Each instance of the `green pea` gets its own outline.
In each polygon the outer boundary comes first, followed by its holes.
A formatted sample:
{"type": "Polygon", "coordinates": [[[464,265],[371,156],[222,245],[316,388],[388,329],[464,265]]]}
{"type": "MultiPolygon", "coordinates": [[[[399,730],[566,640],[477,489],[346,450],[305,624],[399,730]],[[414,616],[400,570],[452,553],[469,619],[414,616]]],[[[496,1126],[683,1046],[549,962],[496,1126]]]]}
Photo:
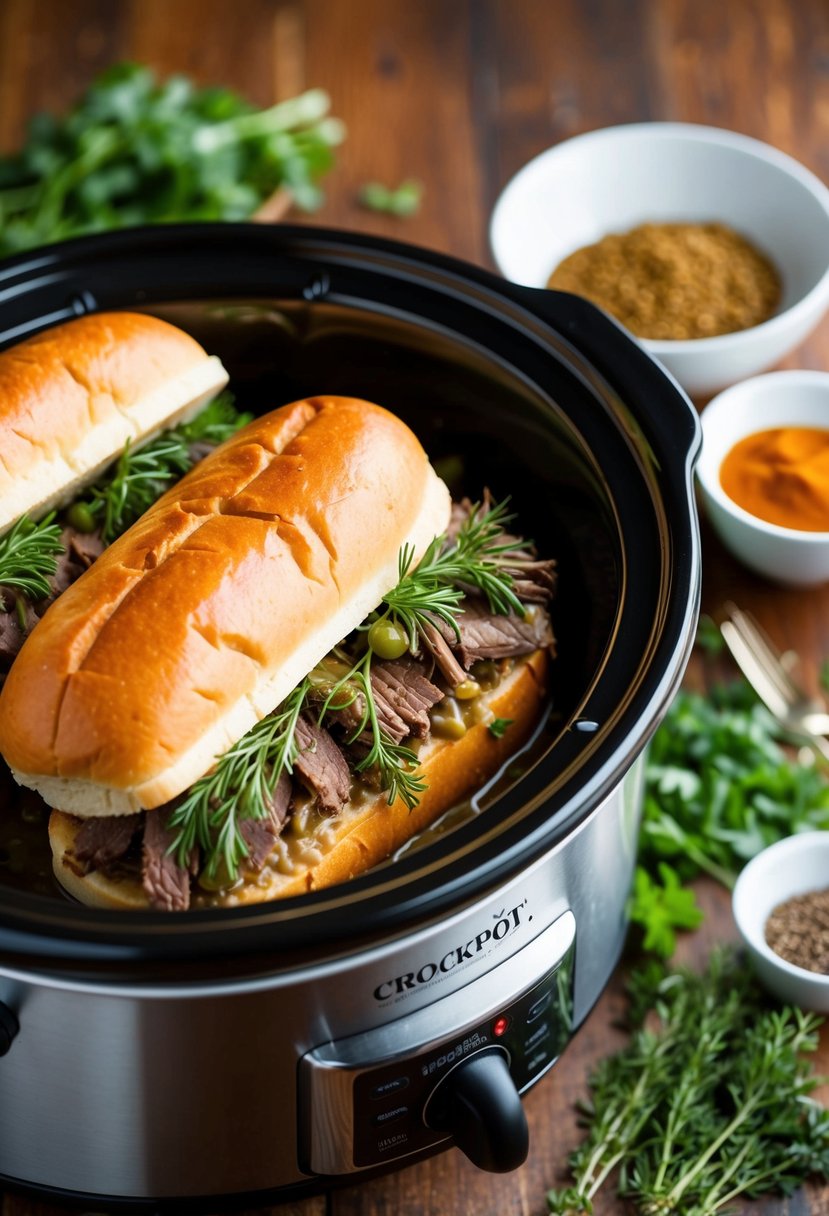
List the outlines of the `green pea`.
{"type": "Polygon", "coordinates": [[[473,679],[467,679],[458,684],[454,689],[454,696],[459,700],[471,700],[479,696],[481,692],[481,685],[473,679]]]}
{"type": "Polygon", "coordinates": [[[97,524],[94,513],[88,504],[81,502],[75,502],[67,509],[66,516],[67,524],[81,533],[90,533],[96,530],[97,524]]]}
{"type": "Polygon", "coordinates": [[[405,630],[392,620],[386,618],[373,623],[368,631],[368,642],[373,652],[381,659],[393,660],[402,656],[408,648],[408,638],[405,630]]]}
{"type": "Polygon", "coordinates": [[[206,866],[198,876],[198,885],[204,890],[210,892],[218,892],[232,885],[234,880],[230,876],[223,858],[219,863],[214,874],[210,875],[206,866]]]}
{"type": "Polygon", "coordinates": [[[432,733],[438,737],[454,740],[462,738],[467,733],[467,728],[464,722],[459,718],[433,715],[431,719],[432,733]]]}

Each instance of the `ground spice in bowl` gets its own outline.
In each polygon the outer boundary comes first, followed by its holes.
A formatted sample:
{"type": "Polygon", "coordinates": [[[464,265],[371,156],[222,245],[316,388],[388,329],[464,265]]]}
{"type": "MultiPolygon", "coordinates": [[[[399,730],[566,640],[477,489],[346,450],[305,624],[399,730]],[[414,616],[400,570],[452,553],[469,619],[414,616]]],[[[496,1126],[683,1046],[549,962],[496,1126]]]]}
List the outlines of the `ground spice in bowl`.
{"type": "Polygon", "coordinates": [[[797,967],[824,975],[829,975],[829,888],[791,898],[773,909],[765,925],[765,937],[768,944],[781,958],[797,967]]]}
{"type": "Polygon", "coordinates": [[[710,337],[749,328],[770,318],[781,298],[781,278],[771,261],[745,238],[725,224],[713,223],[646,223],[624,233],[608,235],[595,244],[578,249],[561,262],[548,280],[548,286],[585,297],[615,317],[637,336],[652,339],[683,340],[710,337]]]}
{"type": "Polygon", "coordinates": [[[800,531],[829,532],[829,429],[803,426],[785,426],[754,432],[736,443],[725,456],[720,467],[720,484],[727,495],[743,509],[766,522],[800,531]]]}

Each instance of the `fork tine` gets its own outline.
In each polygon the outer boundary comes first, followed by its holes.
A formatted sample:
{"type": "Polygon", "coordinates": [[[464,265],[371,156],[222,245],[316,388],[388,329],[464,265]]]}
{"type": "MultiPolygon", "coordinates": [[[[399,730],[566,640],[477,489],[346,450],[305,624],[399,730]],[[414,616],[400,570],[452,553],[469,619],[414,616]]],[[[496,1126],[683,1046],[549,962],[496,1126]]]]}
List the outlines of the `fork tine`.
{"type": "Polygon", "coordinates": [[[782,698],[790,705],[800,702],[805,698],[805,694],[790,676],[783,665],[778,653],[757,621],[747,613],[733,605],[728,605],[729,618],[759,664],[764,668],[767,678],[774,684],[782,698]]]}
{"type": "Polygon", "coordinates": [[[724,619],[720,626],[721,633],[736,661],[759,696],[773,715],[784,719],[791,705],[781,692],[777,683],[770,678],[766,665],[759,659],[732,619],[724,619]]]}

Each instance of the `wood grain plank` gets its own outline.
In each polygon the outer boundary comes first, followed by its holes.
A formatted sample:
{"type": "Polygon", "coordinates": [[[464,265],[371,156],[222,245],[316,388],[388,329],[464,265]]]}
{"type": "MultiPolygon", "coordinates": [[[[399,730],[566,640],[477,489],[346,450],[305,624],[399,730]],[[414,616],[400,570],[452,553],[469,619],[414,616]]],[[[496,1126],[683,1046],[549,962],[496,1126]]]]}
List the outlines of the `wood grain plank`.
{"type": "Polygon", "coordinates": [[[422,244],[476,261],[485,256],[485,213],[481,204],[481,171],[475,156],[475,129],[470,111],[472,66],[467,55],[471,0],[420,0],[415,4],[389,3],[385,0],[362,0],[357,4],[326,4],[318,0],[306,3],[306,64],[309,84],[322,83],[331,93],[334,113],[345,121],[349,133],[336,169],[326,184],[328,204],[311,223],[342,224],[351,228],[422,244]],[[373,179],[393,188],[408,177],[421,181],[425,193],[418,216],[404,220],[367,211],[358,204],[360,188],[373,179]]]}
{"type": "Polygon", "coordinates": [[[61,113],[75,100],[94,76],[121,56],[121,7],[104,0],[74,0],[69,6],[60,0],[4,0],[0,5],[0,151],[12,151],[22,142],[27,122],[33,113],[42,110],[61,113]]]}

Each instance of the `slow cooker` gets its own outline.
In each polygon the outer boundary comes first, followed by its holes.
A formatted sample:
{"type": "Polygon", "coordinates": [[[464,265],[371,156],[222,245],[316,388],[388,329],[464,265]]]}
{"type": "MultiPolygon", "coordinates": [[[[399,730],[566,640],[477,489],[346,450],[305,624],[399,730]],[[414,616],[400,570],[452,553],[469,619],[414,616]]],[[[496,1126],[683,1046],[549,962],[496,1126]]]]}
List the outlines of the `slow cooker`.
{"type": "Polygon", "coordinates": [[[315,392],[367,397],[403,415],[458,493],[509,495],[524,531],[559,562],[559,589],[553,610],[557,647],[550,712],[531,743],[488,785],[426,836],[368,875],[315,894],[245,909],[171,914],[106,913],[71,904],[50,880],[45,821],[21,812],[11,782],[3,783],[0,850],[0,1181],[99,1206],[209,1205],[318,1188],[457,1144],[481,1167],[503,1171],[521,1163],[528,1147],[520,1094],[547,1073],[605,985],[621,949],[640,809],[643,750],[677,688],[692,644],[700,585],[699,539],[690,481],[700,435],[694,410],[665,372],[609,318],[575,297],[515,287],[481,270],[420,249],[352,234],[288,226],[201,225],[138,230],[83,239],[7,261],[0,270],[0,343],[5,345],[89,309],[145,308],[186,328],[227,365],[239,403],[260,411],[315,392]]]}

